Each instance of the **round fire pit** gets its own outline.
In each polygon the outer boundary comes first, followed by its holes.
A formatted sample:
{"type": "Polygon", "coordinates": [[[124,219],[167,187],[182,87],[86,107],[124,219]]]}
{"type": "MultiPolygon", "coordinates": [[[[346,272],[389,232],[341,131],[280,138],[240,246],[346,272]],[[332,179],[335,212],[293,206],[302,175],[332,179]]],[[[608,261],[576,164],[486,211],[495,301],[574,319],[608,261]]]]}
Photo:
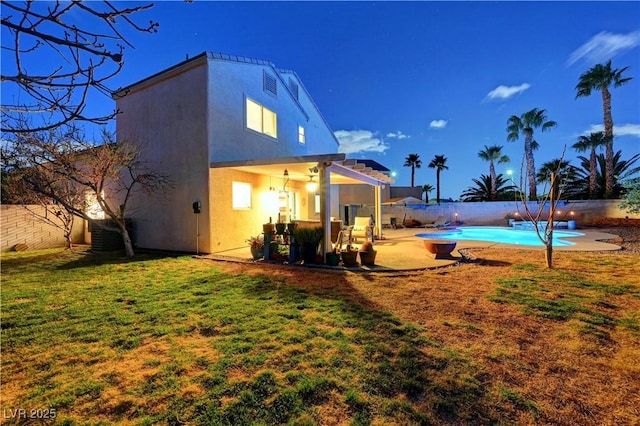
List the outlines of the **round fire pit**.
{"type": "Polygon", "coordinates": [[[455,248],[457,243],[454,241],[436,240],[432,240],[424,239],[423,242],[425,249],[436,259],[449,258],[451,257],[451,253],[455,248]]]}

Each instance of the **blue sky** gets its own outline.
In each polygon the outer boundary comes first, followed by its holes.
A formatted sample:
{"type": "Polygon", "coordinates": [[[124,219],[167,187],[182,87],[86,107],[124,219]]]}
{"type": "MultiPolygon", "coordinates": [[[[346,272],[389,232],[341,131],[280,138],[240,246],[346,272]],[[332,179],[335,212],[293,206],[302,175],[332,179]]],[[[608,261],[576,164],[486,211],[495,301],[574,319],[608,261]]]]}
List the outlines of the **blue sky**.
{"type": "MultiPolygon", "coordinates": [[[[196,1],[192,2],[157,2],[153,8],[137,15],[136,21],[156,20],[160,25],[156,35],[132,34],[129,39],[135,47],[125,49],[125,68],[111,83],[112,88],[127,85],[207,50],[268,60],[278,67],[295,70],[341,142],[341,150],[353,158],[371,158],[397,172],[396,185],[410,185],[410,169],[402,166],[409,153],[419,154],[424,166],[416,171],[416,185],[435,184],[435,171],[426,167],[435,154],[447,156],[449,169],[441,174],[442,197],[455,199],[483,173],[488,174],[488,164],[476,156],[484,145],[504,145],[503,152],[511,157],[511,165],[497,167],[500,173],[511,167],[519,174],[523,141],[506,142],[506,120],[513,114],[518,115],[535,107],[547,110],[548,118],[558,122],[558,128],[535,136],[541,147],[535,154],[536,166],[559,156],[567,144],[566,159],[574,159],[577,154],[569,148],[580,136],[602,125],[602,106],[599,91],[588,98],[575,99],[575,87],[581,74],[595,64],[612,59],[614,68],[630,67],[624,75],[634,79],[623,87],[612,90],[613,119],[617,134],[614,149],[622,151],[625,159],[640,151],[640,2],[214,2],[196,1]]],[[[113,108],[108,99],[100,99],[99,107],[113,108]]]]}

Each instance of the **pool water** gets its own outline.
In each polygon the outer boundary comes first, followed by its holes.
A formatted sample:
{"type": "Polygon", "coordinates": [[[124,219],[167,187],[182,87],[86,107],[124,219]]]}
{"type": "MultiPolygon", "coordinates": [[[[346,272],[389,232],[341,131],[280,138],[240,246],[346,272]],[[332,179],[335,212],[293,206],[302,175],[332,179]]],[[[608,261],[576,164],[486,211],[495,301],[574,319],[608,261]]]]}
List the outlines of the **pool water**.
{"type": "MultiPolygon", "coordinates": [[[[416,234],[417,237],[428,239],[462,240],[485,241],[499,243],[529,246],[543,246],[535,231],[531,230],[514,230],[510,228],[492,227],[481,226],[477,227],[464,227],[448,229],[444,229],[438,232],[416,234]]],[[[554,231],[553,236],[553,245],[558,247],[575,245],[576,243],[561,239],[568,237],[580,237],[584,235],[583,233],[567,231],[554,231]]]]}

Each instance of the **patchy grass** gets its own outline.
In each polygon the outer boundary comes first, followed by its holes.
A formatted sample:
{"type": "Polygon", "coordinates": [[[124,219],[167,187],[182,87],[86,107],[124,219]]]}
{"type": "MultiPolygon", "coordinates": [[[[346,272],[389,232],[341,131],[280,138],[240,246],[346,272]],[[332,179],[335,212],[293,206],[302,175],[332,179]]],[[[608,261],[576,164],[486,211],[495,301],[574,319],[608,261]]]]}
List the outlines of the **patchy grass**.
{"type": "Polygon", "coordinates": [[[180,257],[141,256],[133,260],[56,250],[2,254],[2,410],[54,408],[60,424],[112,423],[135,424],[456,424],[518,423],[579,424],[633,423],[640,403],[640,287],[637,282],[637,260],[632,257],[566,253],[556,255],[557,269],[549,271],[527,251],[487,249],[475,253],[482,262],[406,276],[362,275],[260,265],[231,264],[180,257]]]}

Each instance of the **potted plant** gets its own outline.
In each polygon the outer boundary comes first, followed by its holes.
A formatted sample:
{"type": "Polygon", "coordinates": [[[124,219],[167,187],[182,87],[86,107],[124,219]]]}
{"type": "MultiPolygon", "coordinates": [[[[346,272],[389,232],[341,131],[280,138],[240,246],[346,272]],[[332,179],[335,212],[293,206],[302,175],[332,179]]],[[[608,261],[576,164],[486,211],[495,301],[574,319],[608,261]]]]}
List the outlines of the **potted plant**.
{"type": "Polygon", "coordinates": [[[255,237],[251,237],[246,241],[249,245],[253,259],[255,260],[259,259],[263,257],[264,241],[261,235],[255,237]]]}
{"type": "Polygon", "coordinates": [[[370,241],[365,241],[360,248],[360,259],[362,264],[367,265],[374,265],[377,251],[373,249],[373,243],[370,241]]]}
{"type": "Polygon", "coordinates": [[[357,256],[358,252],[357,248],[350,246],[352,245],[347,245],[346,250],[341,251],[340,256],[341,254],[342,261],[344,266],[353,266],[357,265],[357,256]]]}
{"type": "Polygon", "coordinates": [[[287,226],[287,224],[286,223],[278,222],[279,223],[275,223],[275,228],[277,236],[278,235],[283,235],[285,234],[285,230],[287,226]]]}
{"type": "Polygon", "coordinates": [[[326,264],[330,266],[338,266],[340,258],[340,256],[337,250],[337,244],[333,249],[332,251],[326,253],[326,264]]]}
{"type": "Polygon", "coordinates": [[[318,245],[323,238],[324,232],[322,227],[296,227],[293,233],[295,241],[300,246],[302,259],[306,263],[314,263],[318,249],[318,245]]]}

